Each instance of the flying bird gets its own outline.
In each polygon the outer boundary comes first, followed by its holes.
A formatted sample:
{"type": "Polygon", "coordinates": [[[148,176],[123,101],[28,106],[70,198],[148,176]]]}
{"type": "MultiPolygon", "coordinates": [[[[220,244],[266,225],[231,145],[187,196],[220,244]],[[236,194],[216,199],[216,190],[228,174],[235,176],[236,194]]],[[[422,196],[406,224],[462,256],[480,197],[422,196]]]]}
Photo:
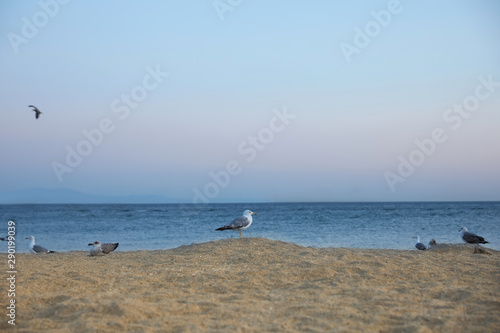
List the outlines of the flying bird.
{"type": "Polygon", "coordinates": [[[36,114],[36,119],[38,119],[40,114],[42,114],[42,112],[36,107],[32,105],[30,105],[27,107],[31,107],[33,108],[32,112],[33,110],[36,114]]]}
{"type": "Polygon", "coordinates": [[[88,246],[93,246],[90,250],[90,255],[93,256],[97,256],[111,253],[112,252],[118,247],[119,243],[102,243],[102,244],[98,241],[96,241],[93,243],[88,244],[88,246]]]}
{"type": "Polygon", "coordinates": [[[427,248],[424,244],[420,242],[420,240],[419,236],[414,237],[412,237],[417,239],[417,240],[415,244],[415,247],[419,250],[426,250],[427,248]]]}
{"type": "Polygon", "coordinates": [[[39,245],[36,245],[35,243],[35,239],[36,238],[33,236],[28,237],[24,238],[30,240],[30,250],[31,252],[36,254],[49,253],[55,253],[55,251],[51,251],[39,245]]]}
{"type": "Polygon", "coordinates": [[[243,216],[236,218],[230,223],[220,228],[216,229],[216,231],[231,230],[239,231],[240,233],[240,238],[242,238],[241,231],[247,229],[252,223],[252,215],[258,214],[249,210],[246,210],[243,212],[243,216]]]}
{"type": "Polygon", "coordinates": [[[462,238],[466,243],[475,244],[485,244],[490,242],[486,241],[484,241],[486,240],[482,237],[468,231],[468,229],[464,226],[458,231],[461,232],[462,238]]]}

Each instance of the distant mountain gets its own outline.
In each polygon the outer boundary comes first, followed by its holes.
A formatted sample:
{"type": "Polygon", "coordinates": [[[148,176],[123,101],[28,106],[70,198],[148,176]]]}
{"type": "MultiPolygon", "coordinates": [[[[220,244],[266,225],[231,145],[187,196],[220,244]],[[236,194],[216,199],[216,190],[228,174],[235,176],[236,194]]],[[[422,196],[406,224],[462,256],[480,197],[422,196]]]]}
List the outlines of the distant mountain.
{"type": "Polygon", "coordinates": [[[0,204],[66,204],[73,203],[88,204],[92,203],[96,204],[119,203],[177,203],[177,201],[160,195],[138,195],[118,196],[96,195],[88,194],[68,189],[30,189],[24,190],[0,193],[0,204]]]}

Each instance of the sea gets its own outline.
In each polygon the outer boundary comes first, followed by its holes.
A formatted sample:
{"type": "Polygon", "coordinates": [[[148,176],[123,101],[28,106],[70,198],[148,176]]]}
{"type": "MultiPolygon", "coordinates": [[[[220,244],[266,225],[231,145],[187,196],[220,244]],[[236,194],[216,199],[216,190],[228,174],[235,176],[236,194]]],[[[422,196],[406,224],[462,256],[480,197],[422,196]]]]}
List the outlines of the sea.
{"type": "MultiPolygon", "coordinates": [[[[89,250],[88,244],[95,241],[119,243],[118,251],[154,250],[175,248],[180,246],[229,238],[239,238],[239,232],[214,230],[242,215],[244,210],[249,209],[257,213],[250,228],[242,232],[243,237],[260,237],[315,247],[335,247],[415,250],[415,236],[419,236],[422,242],[427,244],[433,237],[438,243],[463,243],[458,230],[463,226],[491,242],[484,247],[500,250],[500,202],[429,202],[349,203],[287,203],[173,204],[66,204],[0,205],[0,237],[7,235],[8,221],[14,221],[16,230],[16,252],[24,253],[29,252],[29,241],[24,237],[35,236],[37,244],[58,252],[89,250]]],[[[7,242],[0,242],[0,252],[7,252],[7,242]]]]}

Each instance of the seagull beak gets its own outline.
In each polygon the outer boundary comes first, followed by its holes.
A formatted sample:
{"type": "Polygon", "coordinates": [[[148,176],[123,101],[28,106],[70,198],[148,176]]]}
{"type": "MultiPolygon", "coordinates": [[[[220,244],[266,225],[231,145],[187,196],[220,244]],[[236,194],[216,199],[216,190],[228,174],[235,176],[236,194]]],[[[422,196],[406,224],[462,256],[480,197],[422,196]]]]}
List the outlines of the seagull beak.
{"type": "Polygon", "coordinates": [[[256,212],[252,212],[252,215],[257,215],[257,213],[256,212]]]}
{"type": "Polygon", "coordinates": [[[93,244],[94,243],[89,243],[88,246],[92,246],[93,244]]]}

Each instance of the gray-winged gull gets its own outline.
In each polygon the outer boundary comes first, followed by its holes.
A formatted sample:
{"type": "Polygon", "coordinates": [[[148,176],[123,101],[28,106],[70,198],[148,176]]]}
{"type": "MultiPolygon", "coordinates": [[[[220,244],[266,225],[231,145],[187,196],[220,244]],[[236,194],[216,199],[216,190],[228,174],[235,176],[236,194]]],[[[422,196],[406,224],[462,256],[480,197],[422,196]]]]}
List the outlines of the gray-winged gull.
{"type": "Polygon", "coordinates": [[[36,119],[38,119],[40,114],[42,114],[42,112],[36,107],[32,105],[27,106],[30,107],[34,108],[33,109],[32,112],[33,110],[36,114],[35,117],[36,115],[36,119]]]}
{"type": "Polygon", "coordinates": [[[419,250],[426,250],[427,248],[424,244],[420,242],[420,240],[419,236],[414,237],[412,237],[417,239],[417,240],[415,244],[415,247],[419,250]]]}
{"type": "Polygon", "coordinates": [[[482,237],[468,231],[468,229],[464,226],[458,231],[461,232],[462,238],[466,243],[475,244],[485,244],[490,242],[486,241],[484,241],[486,240],[482,237]]]}
{"type": "Polygon", "coordinates": [[[88,246],[93,246],[90,250],[90,255],[93,256],[108,254],[112,252],[118,247],[119,243],[102,243],[102,244],[98,241],[96,241],[93,243],[88,244],[88,246]]]}
{"type": "Polygon", "coordinates": [[[47,253],[53,253],[56,251],[51,251],[39,245],[36,245],[35,243],[35,239],[36,238],[33,236],[28,237],[24,238],[30,240],[30,250],[31,252],[36,254],[47,253]]]}
{"type": "Polygon", "coordinates": [[[236,230],[240,232],[240,238],[242,238],[241,231],[247,229],[252,223],[252,215],[258,214],[249,210],[245,210],[243,213],[243,216],[236,218],[230,223],[220,228],[216,229],[216,231],[231,230],[236,230]]]}

